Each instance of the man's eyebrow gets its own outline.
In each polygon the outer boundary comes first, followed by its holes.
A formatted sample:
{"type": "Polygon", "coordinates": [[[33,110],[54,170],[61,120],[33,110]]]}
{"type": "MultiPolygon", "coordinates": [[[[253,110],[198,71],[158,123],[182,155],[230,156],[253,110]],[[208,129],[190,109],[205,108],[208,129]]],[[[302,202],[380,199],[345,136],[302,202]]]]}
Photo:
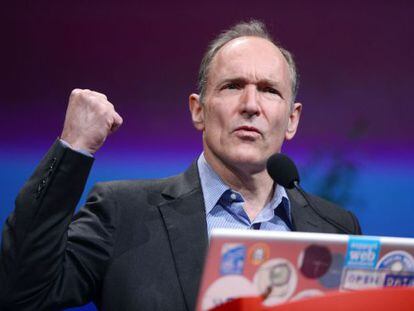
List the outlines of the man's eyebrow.
{"type": "Polygon", "coordinates": [[[259,85],[265,85],[274,87],[278,87],[280,86],[280,82],[278,81],[267,79],[261,79],[256,83],[259,85]]]}
{"type": "MultiPolygon", "coordinates": [[[[231,77],[229,78],[225,78],[222,80],[220,80],[218,84],[221,85],[231,83],[237,83],[244,84],[251,83],[251,81],[249,79],[241,77],[231,77]]],[[[280,86],[280,82],[278,81],[273,80],[264,78],[265,79],[259,79],[258,81],[254,81],[253,83],[259,85],[267,85],[276,87],[280,86]]]]}
{"type": "Polygon", "coordinates": [[[227,84],[230,83],[234,83],[247,84],[249,80],[241,77],[231,77],[229,78],[225,78],[222,80],[220,80],[218,84],[221,85],[227,84]]]}

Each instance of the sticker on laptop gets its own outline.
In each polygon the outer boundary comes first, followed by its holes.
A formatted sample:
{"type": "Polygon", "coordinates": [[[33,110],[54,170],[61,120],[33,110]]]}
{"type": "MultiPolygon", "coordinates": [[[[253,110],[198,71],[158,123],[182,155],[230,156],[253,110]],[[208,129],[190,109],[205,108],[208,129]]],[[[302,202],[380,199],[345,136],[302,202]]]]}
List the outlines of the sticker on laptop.
{"type": "Polygon", "coordinates": [[[295,295],[290,301],[294,301],[301,300],[306,298],[317,297],[323,296],[324,294],[325,293],[318,289],[308,289],[304,290],[295,295]]]}
{"type": "Polygon", "coordinates": [[[341,282],[341,278],[344,265],[344,258],[343,254],[339,253],[337,253],[332,255],[332,262],[330,267],[326,274],[324,275],[318,280],[321,285],[326,288],[332,289],[333,288],[339,288],[341,282]]]}
{"type": "Polygon", "coordinates": [[[397,250],[398,251],[393,251],[386,254],[380,259],[377,265],[377,269],[384,270],[390,270],[394,272],[409,271],[414,272],[414,258],[409,253],[405,251],[401,251],[397,250]]]}
{"type": "Polygon", "coordinates": [[[346,258],[345,263],[346,267],[371,269],[375,267],[377,263],[381,246],[380,240],[376,238],[362,237],[350,236],[348,243],[346,258]]]}
{"type": "Polygon", "coordinates": [[[385,280],[386,272],[377,270],[355,269],[345,269],[341,283],[341,290],[359,290],[377,288],[383,287],[383,285],[385,280]]]}
{"type": "Polygon", "coordinates": [[[249,262],[253,265],[259,265],[263,263],[265,261],[269,259],[270,250],[268,245],[264,243],[258,243],[251,246],[248,251],[248,256],[249,262]]]}
{"type": "Polygon", "coordinates": [[[298,266],[302,274],[306,277],[311,279],[315,279],[319,278],[325,274],[331,266],[332,260],[332,256],[330,250],[325,246],[313,244],[306,247],[301,253],[298,258],[298,266]]]}
{"type": "Polygon", "coordinates": [[[246,253],[246,248],[243,244],[229,243],[225,243],[222,247],[221,255],[220,272],[221,275],[236,274],[242,274],[243,272],[244,265],[246,253]]]}
{"type": "Polygon", "coordinates": [[[384,282],[384,287],[389,287],[404,286],[413,287],[414,285],[414,273],[412,272],[404,272],[402,273],[396,273],[386,274],[384,282]]]}
{"type": "Polygon", "coordinates": [[[264,305],[269,306],[275,305],[283,302],[289,299],[296,289],[298,278],[295,268],[290,261],[282,258],[275,258],[263,263],[258,269],[254,276],[253,281],[261,295],[266,297],[263,303],[264,305]]]}
{"type": "Polygon", "coordinates": [[[206,291],[202,299],[202,310],[209,310],[217,306],[232,300],[236,298],[245,297],[259,296],[259,293],[253,283],[250,282],[246,277],[238,275],[227,275],[229,276],[224,276],[218,279],[209,286],[206,291]]]}

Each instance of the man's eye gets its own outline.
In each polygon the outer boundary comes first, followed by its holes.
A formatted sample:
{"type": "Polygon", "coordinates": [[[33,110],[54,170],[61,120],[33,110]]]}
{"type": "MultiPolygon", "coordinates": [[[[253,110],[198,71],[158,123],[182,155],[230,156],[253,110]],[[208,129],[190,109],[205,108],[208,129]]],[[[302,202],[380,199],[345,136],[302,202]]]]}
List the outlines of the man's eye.
{"type": "Polygon", "coordinates": [[[225,88],[228,89],[240,89],[240,85],[236,83],[230,83],[226,85],[225,88]]]}
{"type": "Polygon", "coordinates": [[[275,88],[271,87],[265,87],[263,90],[263,91],[268,93],[275,94],[279,95],[279,93],[275,88]]]}

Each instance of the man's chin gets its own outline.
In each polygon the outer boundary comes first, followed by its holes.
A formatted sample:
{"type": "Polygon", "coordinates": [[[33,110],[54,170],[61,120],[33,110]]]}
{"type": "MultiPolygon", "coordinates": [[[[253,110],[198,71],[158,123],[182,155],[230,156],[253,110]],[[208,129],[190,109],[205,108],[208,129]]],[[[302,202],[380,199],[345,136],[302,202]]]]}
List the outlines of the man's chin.
{"type": "Polygon", "coordinates": [[[208,145],[204,145],[204,151],[208,160],[209,157],[213,162],[215,158],[227,166],[232,168],[236,170],[242,170],[247,171],[252,173],[256,172],[260,172],[266,169],[266,165],[268,157],[270,157],[271,153],[263,148],[257,148],[257,146],[248,145],[244,144],[233,144],[231,148],[228,146],[225,148],[210,149],[208,145]]]}
{"type": "Polygon", "coordinates": [[[249,150],[236,150],[234,153],[233,151],[229,160],[230,164],[238,168],[252,169],[256,171],[260,171],[266,169],[266,164],[268,157],[263,155],[263,153],[256,152],[252,152],[249,150]]]}

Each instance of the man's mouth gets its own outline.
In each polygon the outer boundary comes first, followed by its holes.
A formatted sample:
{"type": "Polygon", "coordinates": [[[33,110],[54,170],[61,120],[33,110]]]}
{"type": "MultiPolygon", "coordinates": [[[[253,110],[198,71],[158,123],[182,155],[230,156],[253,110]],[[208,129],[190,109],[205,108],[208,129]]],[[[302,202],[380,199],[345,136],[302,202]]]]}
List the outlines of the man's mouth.
{"type": "Polygon", "coordinates": [[[235,132],[241,131],[248,132],[253,132],[257,133],[261,135],[261,133],[256,127],[248,126],[242,126],[237,128],[236,127],[235,132]]]}
{"type": "Polygon", "coordinates": [[[242,140],[255,141],[261,137],[262,135],[261,131],[255,127],[249,126],[240,126],[234,130],[234,134],[242,140]]]}

